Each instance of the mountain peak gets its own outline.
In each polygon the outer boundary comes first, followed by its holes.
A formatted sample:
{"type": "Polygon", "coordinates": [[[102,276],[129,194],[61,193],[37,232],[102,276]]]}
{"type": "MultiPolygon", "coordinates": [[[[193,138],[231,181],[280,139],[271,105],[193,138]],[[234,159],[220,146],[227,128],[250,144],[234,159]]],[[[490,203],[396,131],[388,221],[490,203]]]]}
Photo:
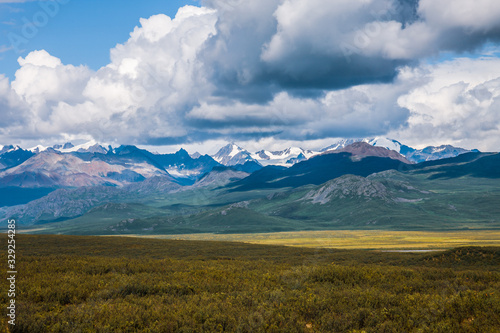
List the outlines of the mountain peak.
{"type": "Polygon", "coordinates": [[[354,143],[363,142],[369,144],[373,146],[383,147],[387,149],[392,150],[399,152],[404,147],[408,147],[403,145],[399,142],[395,140],[389,138],[383,137],[376,137],[374,138],[365,138],[343,139],[328,147],[321,150],[323,152],[341,149],[346,147],[354,143]]]}
{"type": "Polygon", "coordinates": [[[216,154],[212,156],[214,160],[221,164],[228,166],[233,166],[239,164],[243,164],[248,161],[256,161],[252,157],[250,153],[237,145],[233,143],[230,143],[220,149],[216,154]]]}
{"type": "Polygon", "coordinates": [[[372,144],[365,142],[355,142],[343,148],[332,151],[328,151],[323,154],[340,153],[346,152],[350,153],[354,156],[361,158],[370,156],[390,158],[396,160],[398,160],[404,163],[411,164],[411,162],[409,161],[399,153],[384,147],[373,146],[372,144]]]}
{"type": "Polygon", "coordinates": [[[262,150],[253,154],[252,153],[252,158],[259,162],[264,166],[271,165],[278,165],[282,166],[289,167],[299,162],[307,159],[311,157],[319,154],[319,153],[308,150],[298,147],[289,147],[281,151],[272,151],[262,150]]]}
{"type": "Polygon", "coordinates": [[[418,163],[420,162],[429,161],[447,158],[454,157],[465,153],[477,151],[478,150],[469,150],[452,146],[453,145],[442,145],[440,146],[429,146],[424,148],[420,150],[415,150],[411,152],[407,155],[407,158],[418,163]]]}
{"type": "Polygon", "coordinates": [[[194,152],[196,153],[190,154],[190,157],[193,159],[198,159],[203,156],[198,152],[194,152]]]}
{"type": "Polygon", "coordinates": [[[393,139],[382,137],[374,137],[376,138],[354,139],[347,139],[341,140],[330,146],[321,150],[321,152],[330,152],[344,148],[351,144],[358,142],[364,142],[374,146],[381,147],[398,152],[408,160],[415,163],[419,163],[425,161],[435,160],[444,158],[455,157],[461,154],[472,151],[461,148],[459,148],[449,145],[442,145],[438,147],[431,146],[418,150],[400,143],[399,141],[393,139]]]}
{"type": "Polygon", "coordinates": [[[37,154],[46,150],[47,148],[47,147],[40,145],[38,145],[34,147],[28,149],[28,151],[30,151],[36,154],[37,154]]]}
{"type": "Polygon", "coordinates": [[[4,146],[0,146],[0,155],[4,154],[5,153],[10,152],[14,150],[20,149],[20,147],[18,146],[14,147],[13,145],[8,145],[4,146]]]}
{"type": "Polygon", "coordinates": [[[75,153],[73,152],[82,153],[98,153],[105,154],[109,151],[94,140],[92,140],[82,144],[74,145],[70,142],[66,142],[65,144],[56,144],[51,147],[42,149],[38,149],[37,153],[43,151],[47,149],[52,149],[64,153],[75,153]]]}
{"type": "Polygon", "coordinates": [[[187,151],[183,148],[180,149],[174,154],[178,156],[187,157],[185,158],[189,157],[191,158],[191,157],[187,151]]]}
{"type": "Polygon", "coordinates": [[[114,153],[118,155],[130,154],[130,153],[139,151],[141,150],[137,147],[133,145],[122,145],[115,149],[114,148],[114,153]]]}

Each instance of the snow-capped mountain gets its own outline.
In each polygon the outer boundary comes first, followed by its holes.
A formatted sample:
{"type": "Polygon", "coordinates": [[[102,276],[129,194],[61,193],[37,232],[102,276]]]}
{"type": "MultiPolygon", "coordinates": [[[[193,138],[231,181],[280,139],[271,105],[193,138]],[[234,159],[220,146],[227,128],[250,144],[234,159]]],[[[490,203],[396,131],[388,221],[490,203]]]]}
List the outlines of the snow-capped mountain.
{"type": "Polygon", "coordinates": [[[415,163],[453,157],[471,151],[447,145],[436,147],[429,147],[419,150],[406,146],[395,140],[379,137],[367,139],[349,139],[341,140],[319,152],[293,147],[278,151],[263,150],[252,153],[232,143],[220,149],[213,157],[196,153],[191,155],[183,149],[173,154],[157,154],[132,146],[123,146],[107,149],[95,141],[90,141],[83,144],[75,145],[68,143],[51,147],[37,146],[28,150],[12,145],[0,146],[0,186],[26,186],[30,187],[45,186],[73,186],[103,184],[123,185],[143,180],[156,175],[171,175],[182,184],[192,184],[215,167],[223,165],[250,173],[269,165],[289,167],[321,154],[339,151],[359,142],[393,151],[393,159],[399,156],[415,163]],[[39,154],[43,157],[36,158],[39,154]]]}
{"type": "Polygon", "coordinates": [[[364,141],[373,146],[380,147],[381,147],[401,153],[402,149],[402,147],[408,147],[395,140],[382,137],[378,137],[364,141]]]}
{"type": "Polygon", "coordinates": [[[6,153],[11,152],[18,149],[22,149],[18,146],[8,145],[4,146],[0,145],[0,155],[2,155],[6,153]]]}
{"type": "Polygon", "coordinates": [[[320,153],[309,150],[305,150],[301,148],[295,147],[291,147],[281,151],[272,151],[262,150],[251,155],[252,158],[257,161],[264,166],[270,165],[289,166],[312,157],[320,153]]]}
{"type": "Polygon", "coordinates": [[[55,151],[63,153],[70,153],[74,152],[83,153],[97,153],[106,154],[109,150],[102,146],[94,140],[92,140],[75,146],[70,142],[63,144],[57,144],[51,147],[47,147],[42,145],[38,145],[27,150],[37,154],[46,151],[55,151]]]}
{"type": "Polygon", "coordinates": [[[25,150],[18,146],[8,145],[4,146],[1,146],[0,153],[0,170],[2,170],[19,165],[34,155],[35,154],[30,151],[25,150]]]}
{"type": "MultiPolygon", "coordinates": [[[[420,151],[400,143],[399,141],[383,137],[376,137],[374,138],[342,139],[327,147],[320,150],[319,152],[295,147],[291,147],[281,151],[262,150],[255,153],[251,153],[244,149],[234,144],[229,144],[222,148],[212,157],[221,164],[228,166],[240,165],[250,161],[256,162],[263,166],[267,166],[272,165],[289,167],[295,164],[309,159],[320,154],[340,150],[355,143],[363,142],[373,146],[395,151],[411,162],[416,163],[427,160],[422,157],[424,154],[419,153],[420,151]]],[[[438,154],[436,149],[433,156],[424,156],[427,158],[439,159],[442,154],[438,154]]],[[[449,150],[450,155],[453,151],[457,152],[462,150],[449,150]]],[[[445,157],[453,157],[453,155],[447,156],[445,157]]]]}
{"type": "Polygon", "coordinates": [[[65,144],[59,148],[55,146],[53,148],[58,151],[64,153],[76,152],[81,153],[96,153],[105,154],[109,151],[95,141],[93,140],[79,145],[74,146],[72,143],[67,143],[65,144]]]}
{"type": "Polygon", "coordinates": [[[330,146],[321,150],[323,152],[333,151],[344,148],[347,146],[357,142],[364,142],[374,146],[381,147],[398,152],[408,160],[415,163],[453,157],[466,153],[476,151],[478,150],[470,150],[454,147],[450,145],[445,145],[437,147],[431,146],[421,149],[415,149],[400,143],[399,141],[382,137],[377,137],[375,138],[353,139],[347,139],[341,140],[330,146]]]}
{"type": "Polygon", "coordinates": [[[459,148],[449,145],[443,145],[438,147],[430,146],[423,149],[413,151],[407,154],[407,158],[418,163],[420,162],[436,160],[447,158],[455,157],[462,154],[472,152],[480,152],[477,150],[470,150],[459,148]]]}
{"type": "Polygon", "coordinates": [[[33,153],[37,154],[41,152],[45,151],[49,148],[51,147],[47,147],[42,145],[37,145],[37,146],[29,148],[27,150],[33,153]]]}
{"type": "Polygon", "coordinates": [[[69,143],[46,148],[41,146],[35,148],[31,151],[21,149],[1,148],[6,152],[0,156],[0,186],[39,187],[55,187],[109,185],[122,186],[132,183],[138,182],[157,176],[177,178],[179,182],[187,184],[192,183],[215,167],[221,165],[207,155],[201,155],[194,160],[184,148],[173,154],[154,154],[146,150],[140,149],[134,146],[123,146],[107,149],[95,142],[90,142],[82,145],[75,146],[69,143]]]}
{"type": "Polygon", "coordinates": [[[321,153],[325,152],[332,151],[344,148],[356,142],[362,142],[365,140],[363,139],[342,139],[331,145],[327,147],[320,150],[321,153]]]}
{"type": "Polygon", "coordinates": [[[406,146],[395,140],[382,137],[377,137],[373,138],[344,139],[339,141],[332,145],[321,150],[323,152],[341,149],[346,147],[354,143],[360,142],[364,142],[369,144],[373,146],[381,147],[398,152],[404,155],[408,149],[415,150],[407,146],[406,146]]]}
{"type": "Polygon", "coordinates": [[[248,151],[240,147],[233,143],[230,143],[219,150],[216,154],[211,157],[219,163],[226,166],[233,166],[245,163],[249,161],[256,161],[248,151]]]}
{"type": "Polygon", "coordinates": [[[407,160],[404,156],[397,152],[397,151],[378,146],[365,142],[356,142],[352,144],[340,149],[327,151],[322,155],[328,154],[341,153],[346,152],[351,154],[355,157],[361,158],[370,156],[373,157],[379,157],[388,158],[400,161],[406,164],[410,164],[411,162],[407,160]]]}

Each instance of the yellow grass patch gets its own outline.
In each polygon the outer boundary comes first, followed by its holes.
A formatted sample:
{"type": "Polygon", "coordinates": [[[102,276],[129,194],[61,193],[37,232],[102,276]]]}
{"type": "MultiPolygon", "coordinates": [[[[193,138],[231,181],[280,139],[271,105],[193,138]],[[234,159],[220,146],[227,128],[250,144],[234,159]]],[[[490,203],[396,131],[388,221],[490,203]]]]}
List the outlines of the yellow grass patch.
{"type": "Polygon", "coordinates": [[[500,231],[476,231],[436,232],[404,231],[381,231],[377,230],[365,231],[337,231],[313,231],[243,234],[197,234],[175,235],[155,235],[151,236],[135,235],[129,236],[163,239],[220,241],[234,241],[255,244],[278,245],[302,247],[354,249],[417,250],[433,250],[454,248],[464,246],[500,246],[500,231]]]}

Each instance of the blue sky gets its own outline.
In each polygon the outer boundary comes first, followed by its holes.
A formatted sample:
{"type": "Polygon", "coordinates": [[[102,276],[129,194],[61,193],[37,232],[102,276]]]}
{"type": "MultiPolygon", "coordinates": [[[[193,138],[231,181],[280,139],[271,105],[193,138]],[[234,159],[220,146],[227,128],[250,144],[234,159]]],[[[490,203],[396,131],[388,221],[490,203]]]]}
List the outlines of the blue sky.
{"type": "Polygon", "coordinates": [[[496,0],[349,0],[266,0],[140,1],[50,0],[42,1],[0,0],[0,145],[17,144],[24,146],[49,145],[71,141],[95,140],[104,144],[132,144],[157,147],[159,152],[185,147],[209,153],[227,142],[235,142],[251,150],[278,150],[291,146],[315,149],[327,146],[339,138],[388,137],[417,148],[432,145],[448,144],[484,150],[500,150],[500,2],[496,0]]]}
{"type": "MultiPolygon", "coordinates": [[[[130,33],[139,22],[139,18],[147,18],[155,14],[163,13],[174,17],[179,7],[189,4],[196,5],[197,1],[163,0],[131,1],[123,0],[65,0],[58,4],[57,14],[50,18],[47,24],[38,28],[38,33],[32,38],[28,38],[28,42],[20,44],[19,52],[13,49],[0,54],[0,72],[13,79],[15,72],[19,67],[17,60],[19,56],[23,57],[33,50],[44,49],[53,55],[59,58],[66,64],[84,64],[95,70],[109,63],[109,50],[119,43],[125,42],[128,38],[130,33]]],[[[0,17],[1,27],[0,48],[9,48],[11,44],[7,35],[13,33],[23,37],[24,18],[32,23],[34,18],[40,20],[36,15],[43,11],[39,1],[31,1],[19,3],[2,3],[8,1],[0,1],[0,17]]]]}

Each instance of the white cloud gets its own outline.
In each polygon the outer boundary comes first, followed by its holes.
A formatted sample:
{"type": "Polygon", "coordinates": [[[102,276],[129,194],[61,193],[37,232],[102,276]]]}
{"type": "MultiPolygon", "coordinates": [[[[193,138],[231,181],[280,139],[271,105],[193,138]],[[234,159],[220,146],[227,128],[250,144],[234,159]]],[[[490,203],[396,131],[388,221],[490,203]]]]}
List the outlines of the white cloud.
{"type": "Polygon", "coordinates": [[[470,31],[488,31],[500,26],[499,18],[500,16],[500,3],[496,0],[477,0],[473,1],[467,0],[456,0],[452,1],[444,0],[420,0],[418,10],[421,16],[425,18],[426,22],[431,26],[442,28],[455,28],[457,27],[467,29],[470,31]]]}
{"type": "MultiPolygon", "coordinates": [[[[141,27],[135,28],[127,42],[111,50],[111,63],[97,72],[89,82],[83,94],[90,100],[94,101],[110,112],[135,121],[135,116],[144,112],[147,119],[142,120],[147,123],[149,119],[154,119],[162,129],[161,133],[152,134],[155,136],[176,136],[184,131],[178,126],[184,112],[198,103],[198,99],[209,93],[210,86],[204,77],[197,55],[207,38],[216,33],[215,24],[217,18],[214,11],[206,8],[187,6],[180,9],[173,21],[166,15],[157,15],[147,19],[141,19],[141,27]]],[[[143,131],[150,131],[152,127],[147,127],[143,131]]]]}
{"type": "Polygon", "coordinates": [[[16,73],[16,79],[12,83],[12,87],[17,94],[21,97],[37,112],[48,111],[49,103],[57,103],[61,101],[74,102],[83,101],[82,91],[86,84],[92,73],[87,67],[82,66],[76,67],[72,65],[63,65],[59,59],[50,55],[45,50],[31,52],[26,58],[19,58],[20,69],[16,73]]]}
{"type": "Polygon", "coordinates": [[[25,115],[27,111],[25,105],[16,93],[12,89],[10,85],[9,80],[4,76],[0,74],[0,108],[1,112],[0,123],[0,134],[4,131],[18,126],[23,123],[25,115]]]}
{"type": "Polygon", "coordinates": [[[207,38],[216,32],[214,27],[216,19],[215,12],[209,9],[187,6],[180,9],[176,17],[172,20],[164,15],[153,16],[149,19],[141,19],[142,26],[135,29],[126,43],[111,50],[111,63],[94,73],[84,66],[63,65],[60,60],[44,51],[33,51],[24,58],[19,58],[20,69],[16,73],[16,78],[11,87],[32,111],[27,120],[25,135],[56,136],[65,133],[91,134],[97,138],[105,140],[109,138],[126,141],[132,138],[165,137],[183,136],[188,134],[182,124],[183,113],[197,103],[200,96],[206,95],[210,86],[201,73],[197,53],[207,38]]]}
{"type": "Polygon", "coordinates": [[[408,94],[403,94],[399,99],[399,104],[412,112],[408,120],[408,128],[396,132],[392,135],[399,137],[416,146],[421,146],[444,143],[449,143],[470,148],[478,148],[484,150],[498,151],[500,146],[500,115],[498,111],[500,104],[500,59],[496,58],[464,59],[458,59],[435,65],[422,66],[419,70],[405,69],[401,75],[406,80],[418,82],[408,94]]]}
{"type": "Polygon", "coordinates": [[[271,135],[273,142],[323,142],[328,137],[390,135],[416,145],[447,142],[489,149],[499,145],[498,125],[500,121],[494,110],[499,106],[500,61],[496,58],[458,59],[435,65],[418,65],[421,58],[447,50],[456,51],[471,49],[500,37],[499,5],[494,1],[480,0],[481,8],[470,7],[467,1],[420,1],[418,8],[415,1],[397,0],[340,0],[336,2],[287,0],[209,0],[206,7],[182,6],[174,19],[162,14],[139,20],[141,24],[132,31],[129,39],[111,50],[111,63],[95,72],[86,67],[66,64],[43,50],[32,52],[18,61],[20,66],[13,83],[0,76],[0,140],[7,141],[22,137],[34,139],[88,137],[107,142],[151,144],[156,143],[180,144],[227,139],[274,145],[265,138],[271,135]]]}

